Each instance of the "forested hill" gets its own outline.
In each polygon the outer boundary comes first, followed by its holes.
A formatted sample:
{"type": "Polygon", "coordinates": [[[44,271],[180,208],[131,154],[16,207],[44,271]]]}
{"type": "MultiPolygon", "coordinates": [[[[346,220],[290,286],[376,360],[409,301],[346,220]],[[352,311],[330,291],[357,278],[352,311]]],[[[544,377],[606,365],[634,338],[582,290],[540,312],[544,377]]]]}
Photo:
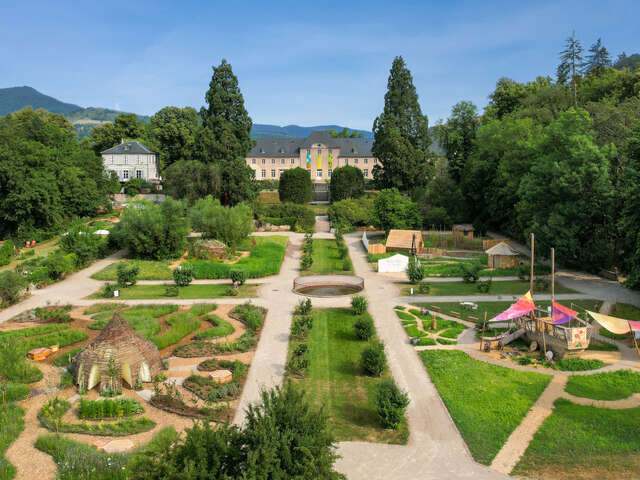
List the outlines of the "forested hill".
{"type": "MultiPolygon", "coordinates": [[[[31,87],[23,86],[23,87],[0,88],[0,117],[29,106],[35,109],[41,108],[53,113],[65,115],[73,124],[81,139],[90,134],[91,129],[97,125],[114,121],[116,116],[124,112],[110,109],[94,107],[84,108],[78,105],[63,102],[40,92],[31,87]]],[[[257,138],[303,138],[308,136],[312,131],[333,129],[339,132],[346,127],[335,125],[312,126],[308,127],[294,125],[280,126],[268,124],[254,124],[251,131],[251,136],[257,138]]],[[[369,131],[348,129],[357,132],[368,138],[372,138],[373,134],[369,131]]],[[[149,116],[137,115],[140,121],[146,123],[150,120],[149,116]]]]}
{"type": "Polygon", "coordinates": [[[39,92],[31,87],[26,86],[18,87],[4,88],[0,89],[0,116],[4,116],[10,113],[21,109],[30,105],[35,109],[42,108],[50,112],[60,114],[67,114],[74,111],[83,109],[80,106],[62,102],[54,98],[39,92]]]}
{"type": "MultiPolygon", "coordinates": [[[[36,110],[41,108],[50,112],[65,115],[72,123],[81,138],[88,135],[93,127],[108,122],[113,122],[115,117],[125,112],[109,109],[92,107],[84,108],[78,105],[63,102],[40,92],[31,87],[25,86],[0,89],[0,117],[29,106],[36,110]]],[[[149,122],[149,116],[137,115],[141,122],[149,122]]]]}
{"type": "MultiPolygon", "coordinates": [[[[253,124],[251,132],[251,136],[255,138],[304,138],[314,131],[335,130],[339,132],[343,130],[346,127],[335,125],[327,125],[306,127],[295,125],[279,126],[267,124],[253,124]]],[[[355,130],[349,129],[350,131],[354,131],[361,134],[366,138],[373,138],[373,135],[371,131],[361,130],[355,130]]]]}

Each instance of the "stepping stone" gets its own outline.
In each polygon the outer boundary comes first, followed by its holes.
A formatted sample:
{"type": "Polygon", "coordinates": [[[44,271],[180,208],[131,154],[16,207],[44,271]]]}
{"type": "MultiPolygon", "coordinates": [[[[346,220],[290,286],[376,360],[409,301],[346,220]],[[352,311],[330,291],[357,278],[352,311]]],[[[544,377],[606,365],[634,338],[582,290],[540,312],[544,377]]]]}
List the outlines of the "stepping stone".
{"type": "Polygon", "coordinates": [[[168,377],[166,381],[163,383],[174,383],[177,385],[181,385],[184,383],[185,377],[168,377]]]}
{"type": "Polygon", "coordinates": [[[127,451],[132,449],[135,445],[133,441],[126,439],[120,439],[116,440],[112,440],[108,442],[102,446],[102,450],[108,453],[118,453],[127,451]]]}
{"type": "Polygon", "coordinates": [[[145,389],[136,392],[139,397],[148,402],[150,401],[153,396],[154,395],[152,390],[145,389]]]}

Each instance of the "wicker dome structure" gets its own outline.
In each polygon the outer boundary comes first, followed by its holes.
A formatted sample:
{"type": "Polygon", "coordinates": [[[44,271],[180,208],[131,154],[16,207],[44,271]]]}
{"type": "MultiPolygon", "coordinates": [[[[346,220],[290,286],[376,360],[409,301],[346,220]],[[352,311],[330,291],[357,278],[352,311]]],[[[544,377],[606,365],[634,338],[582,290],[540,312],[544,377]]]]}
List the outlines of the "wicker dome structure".
{"type": "Polygon", "coordinates": [[[151,382],[154,377],[162,371],[162,364],[159,352],[155,344],[136,333],[128,322],[116,312],[113,317],[101,331],[97,337],[74,357],[71,369],[75,384],[81,389],[89,390],[99,385],[100,391],[121,389],[123,380],[132,388],[139,382],[151,382]]]}

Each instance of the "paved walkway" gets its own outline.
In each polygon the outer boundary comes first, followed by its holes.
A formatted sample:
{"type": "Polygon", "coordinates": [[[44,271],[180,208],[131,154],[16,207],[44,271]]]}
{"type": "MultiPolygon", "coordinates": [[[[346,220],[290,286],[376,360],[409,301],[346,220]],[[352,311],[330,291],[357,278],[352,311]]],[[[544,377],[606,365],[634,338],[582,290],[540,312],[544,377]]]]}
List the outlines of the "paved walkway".
{"type": "Polygon", "coordinates": [[[359,442],[340,442],[338,452],[342,457],[336,464],[336,468],[350,479],[445,479],[472,478],[476,479],[507,478],[502,475],[473,461],[465,444],[413,347],[407,342],[406,335],[392,308],[398,303],[395,297],[396,287],[373,272],[366,259],[358,233],[345,236],[356,274],[365,279],[365,293],[369,302],[369,310],[373,317],[379,337],[385,342],[389,365],[398,386],[408,392],[411,402],[407,410],[410,432],[409,444],[405,446],[359,442]]]}
{"type": "Polygon", "coordinates": [[[89,278],[94,274],[105,268],[123,257],[124,252],[122,250],[101,260],[95,262],[87,268],[79,271],[70,275],[64,280],[53,284],[45,288],[32,290],[31,295],[24,300],[1,311],[0,312],[0,323],[5,321],[24,311],[49,304],[61,304],[78,303],[77,300],[83,298],[99,289],[105,283],[89,278]]]}

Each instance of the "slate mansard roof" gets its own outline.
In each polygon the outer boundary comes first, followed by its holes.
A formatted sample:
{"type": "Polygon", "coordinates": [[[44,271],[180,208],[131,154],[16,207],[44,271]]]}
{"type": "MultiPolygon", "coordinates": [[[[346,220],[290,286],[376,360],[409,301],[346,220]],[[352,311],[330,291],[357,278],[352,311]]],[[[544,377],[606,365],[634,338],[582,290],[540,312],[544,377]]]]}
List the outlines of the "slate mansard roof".
{"type": "Polygon", "coordinates": [[[247,157],[265,157],[298,156],[301,149],[311,149],[318,144],[322,144],[326,148],[335,148],[340,149],[340,156],[347,157],[373,157],[372,150],[373,139],[365,138],[333,138],[326,132],[318,131],[314,131],[306,138],[279,138],[275,139],[263,138],[256,139],[256,144],[248,154],[247,157]]]}
{"type": "Polygon", "coordinates": [[[157,153],[147,148],[147,147],[136,141],[127,141],[101,152],[101,154],[153,154],[157,153]]]}

